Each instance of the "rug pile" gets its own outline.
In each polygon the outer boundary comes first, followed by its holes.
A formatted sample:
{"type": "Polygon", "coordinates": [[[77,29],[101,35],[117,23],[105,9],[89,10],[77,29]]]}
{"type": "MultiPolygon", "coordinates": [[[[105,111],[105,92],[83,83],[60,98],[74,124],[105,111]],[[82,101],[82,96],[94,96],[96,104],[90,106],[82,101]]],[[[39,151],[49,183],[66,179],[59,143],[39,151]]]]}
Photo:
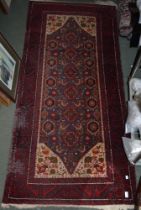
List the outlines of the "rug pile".
{"type": "Polygon", "coordinates": [[[18,89],[18,95],[17,106],[15,116],[15,126],[13,132],[13,143],[3,200],[3,206],[13,205],[18,207],[53,206],[84,206],[102,209],[128,209],[133,207],[135,186],[134,169],[128,162],[122,146],[122,137],[124,132],[125,106],[119,53],[116,11],[115,7],[111,6],[34,2],[30,1],[24,52],[18,89]]]}

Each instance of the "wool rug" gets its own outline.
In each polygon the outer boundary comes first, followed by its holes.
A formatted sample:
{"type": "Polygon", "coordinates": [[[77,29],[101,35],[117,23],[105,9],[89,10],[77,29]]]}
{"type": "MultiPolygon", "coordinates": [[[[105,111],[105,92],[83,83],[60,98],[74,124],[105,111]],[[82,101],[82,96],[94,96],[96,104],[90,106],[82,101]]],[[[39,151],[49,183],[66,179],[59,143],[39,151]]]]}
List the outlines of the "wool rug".
{"type": "Polygon", "coordinates": [[[122,146],[122,137],[124,133],[125,106],[118,40],[118,34],[116,13],[116,9],[112,6],[90,5],[36,2],[31,1],[29,5],[27,28],[25,39],[25,45],[18,88],[18,93],[17,106],[15,116],[15,125],[13,131],[13,140],[9,165],[4,194],[3,199],[3,206],[13,205],[22,208],[26,207],[45,206],[85,206],[100,209],[129,209],[133,207],[134,201],[135,184],[134,169],[128,162],[122,146]]]}

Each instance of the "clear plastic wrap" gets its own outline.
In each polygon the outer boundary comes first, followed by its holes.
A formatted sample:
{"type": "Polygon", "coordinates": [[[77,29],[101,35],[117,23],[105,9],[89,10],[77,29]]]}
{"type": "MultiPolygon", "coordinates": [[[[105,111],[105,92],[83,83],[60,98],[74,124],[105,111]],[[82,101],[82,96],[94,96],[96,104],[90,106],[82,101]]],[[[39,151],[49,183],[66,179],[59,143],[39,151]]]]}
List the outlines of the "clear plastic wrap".
{"type": "Polygon", "coordinates": [[[130,81],[129,85],[130,99],[128,102],[128,114],[127,119],[125,125],[125,134],[130,134],[131,138],[123,137],[122,137],[124,149],[127,157],[131,164],[141,165],[141,79],[137,78],[132,78],[130,81]]]}
{"type": "Polygon", "coordinates": [[[127,157],[130,162],[131,163],[135,165],[135,164],[137,165],[141,165],[141,140],[126,138],[128,137],[122,137],[124,149],[127,157]]]}

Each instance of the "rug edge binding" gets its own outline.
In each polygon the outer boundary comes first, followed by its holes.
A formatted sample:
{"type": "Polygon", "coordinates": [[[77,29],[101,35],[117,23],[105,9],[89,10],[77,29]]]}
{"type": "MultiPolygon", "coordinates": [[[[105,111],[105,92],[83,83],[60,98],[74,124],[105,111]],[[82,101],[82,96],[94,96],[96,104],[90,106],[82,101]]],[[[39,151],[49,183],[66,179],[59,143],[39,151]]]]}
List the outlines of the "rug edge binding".
{"type": "MultiPolygon", "coordinates": [[[[72,207],[76,207],[87,208],[85,207],[92,209],[96,208],[98,210],[98,209],[101,210],[113,210],[114,207],[114,210],[121,210],[122,207],[122,210],[132,210],[134,209],[134,205],[123,205],[125,204],[117,205],[94,205],[92,206],[88,205],[90,206],[84,205],[47,205],[31,204],[13,204],[11,203],[7,204],[3,203],[2,202],[1,207],[6,209],[7,208],[9,209],[10,207],[14,207],[18,209],[24,209],[29,208],[31,209],[39,207],[37,208],[45,207],[43,208],[52,207],[60,207],[64,208],[63,207],[67,208],[72,207]]],[[[141,210],[141,208],[140,206],[138,210],[141,210]]]]}

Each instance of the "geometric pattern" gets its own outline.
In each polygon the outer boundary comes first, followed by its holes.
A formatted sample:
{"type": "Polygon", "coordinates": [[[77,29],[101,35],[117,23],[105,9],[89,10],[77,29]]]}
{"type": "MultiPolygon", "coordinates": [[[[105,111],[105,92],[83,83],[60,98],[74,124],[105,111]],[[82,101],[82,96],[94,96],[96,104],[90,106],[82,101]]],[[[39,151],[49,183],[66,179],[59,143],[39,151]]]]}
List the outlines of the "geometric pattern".
{"type": "MultiPolygon", "coordinates": [[[[46,43],[44,57],[45,62],[44,65],[44,76],[42,88],[41,118],[39,119],[41,124],[38,142],[38,146],[40,149],[40,143],[46,145],[50,153],[54,153],[57,159],[61,160],[64,167],[59,168],[58,176],[60,177],[60,173],[63,174],[60,170],[66,170],[70,177],[75,177],[78,164],[81,160],[81,169],[86,167],[85,161],[82,161],[85,155],[91,154],[95,145],[103,144],[102,160],[105,160],[104,143],[102,133],[102,121],[100,111],[101,109],[99,101],[101,96],[97,89],[99,81],[98,80],[98,75],[96,59],[96,50],[95,46],[96,38],[95,34],[96,32],[96,19],[88,16],[85,17],[81,16],[68,16],[50,15],[47,17],[46,36],[46,43]],[[99,118],[97,118],[98,112],[99,114],[99,118]]],[[[37,152],[35,173],[36,175],[38,170],[38,177],[40,177],[38,168],[40,156],[38,157],[39,153],[37,152]]],[[[106,162],[104,161],[103,169],[101,172],[101,176],[106,176],[106,162]]],[[[89,167],[89,171],[93,171],[94,166],[90,163],[89,167]]],[[[45,177],[52,177],[54,176],[48,172],[45,177]]],[[[97,174],[92,172],[91,176],[98,176],[99,172],[97,174]]],[[[85,177],[89,177],[89,173],[85,173],[85,177]]],[[[50,162],[48,162],[48,167],[50,168],[50,162]]],[[[62,178],[66,176],[62,174],[62,178]]]]}
{"type": "Polygon", "coordinates": [[[93,4],[73,4],[30,1],[24,50],[17,90],[17,100],[10,158],[6,180],[4,194],[2,203],[4,207],[15,206],[21,208],[47,206],[83,206],[88,207],[93,206],[94,209],[108,210],[110,209],[121,210],[133,209],[136,188],[134,168],[127,160],[122,144],[122,137],[124,134],[124,125],[126,114],[126,109],[123,89],[122,74],[120,63],[120,56],[118,43],[117,12],[115,8],[111,6],[105,6],[93,4]]]}
{"type": "Polygon", "coordinates": [[[99,143],[95,146],[86,154],[83,157],[78,164],[73,174],[69,174],[64,164],[59,157],[44,144],[40,143],[41,144],[38,144],[37,154],[35,176],[37,178],[82,178],[89,177],[87,178],[98,177],[105,177],[106,175],[106,163],[104,158],[103,160],[104,154],[104,147],[103,143],[99,143]]]}

